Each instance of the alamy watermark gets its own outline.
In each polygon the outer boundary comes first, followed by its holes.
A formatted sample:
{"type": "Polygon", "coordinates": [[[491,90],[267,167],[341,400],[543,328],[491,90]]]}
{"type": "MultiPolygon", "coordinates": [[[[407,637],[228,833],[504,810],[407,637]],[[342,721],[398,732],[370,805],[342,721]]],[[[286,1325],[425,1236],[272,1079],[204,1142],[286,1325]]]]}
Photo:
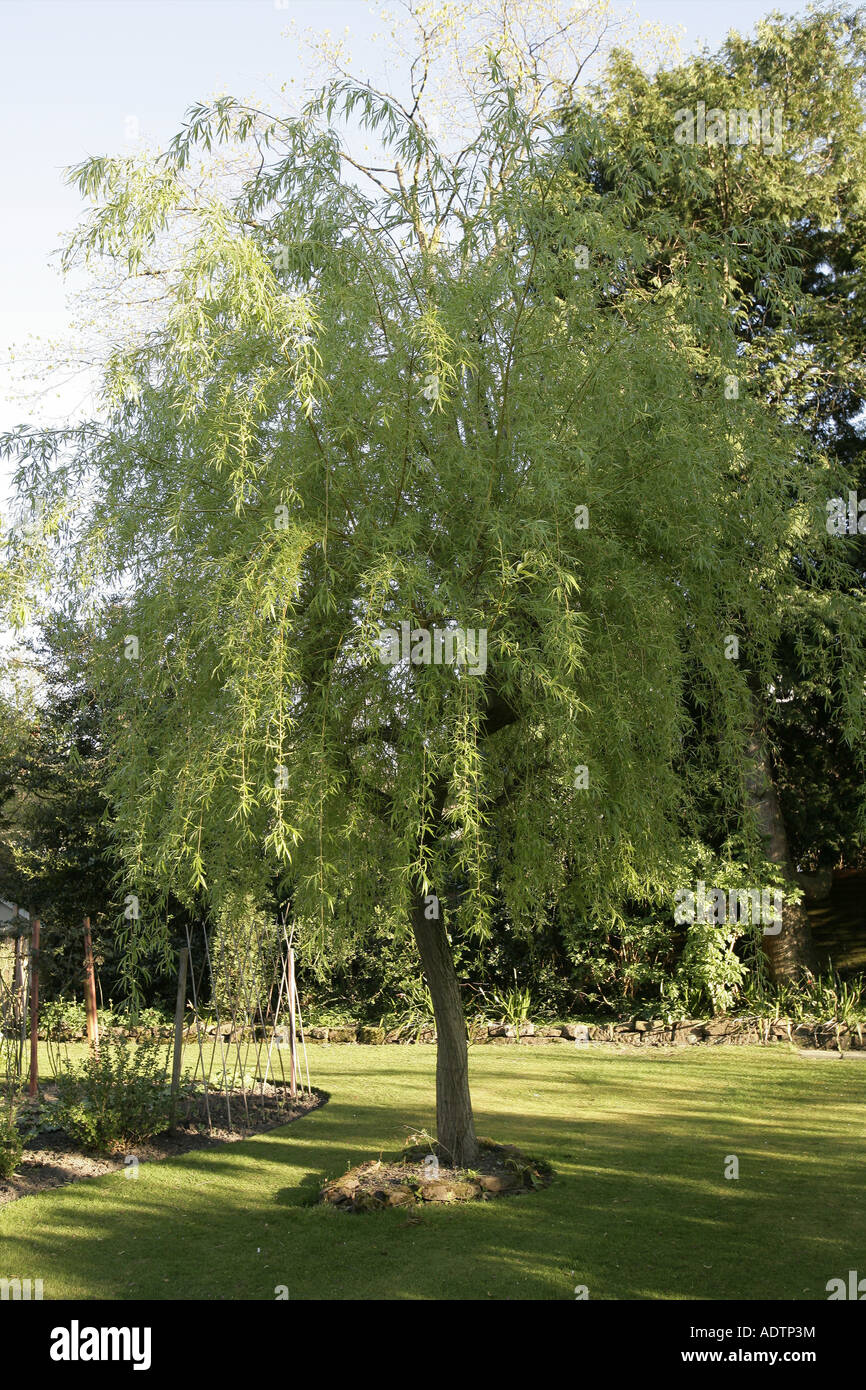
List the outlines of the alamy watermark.
{"type": "Polygon", "coordinates": [[[698,881],[697,890],[676,889],[674,918],[675,924],[715,923],[721,925],[743,922],[763,923],[763,935],[778,935],[782,929],[784,897],[782,890],[772,890],[766,889],[732,889],[728,891],[717,888],[708,889],[703,881],[698,881]]]}
{"type": "Polygon", "coordinates": [[[404,659],[416,665],[458,664],[465,667],[469,675],[484,675],[487,668],[487,629],[463,629],[458,627],[442,629],[435,627],[431,630],[411,627],[410,621],[403,620],[400,625],[400,631],[386,627],[380,633],[380,660],[385,664],[394,665],[404,659]]]}
{"type": "Polygon", "coordinates": [[[0,1278],[0,1301],[43,1301],[43,1279],[0,1278]]]}
{"type": "Polygon", "coordinates": [[[829,1280],[825,1286],[828,1293],[828,1301],[849,1300],[866,1301],[866,1278],[858,1278],[857,1270],[849,1270],[847,1284],[843,1278],[837,1277],[829,1280]]]}
{"type": "Polygon", "coordinates": [[[151,1367],[152,1331],[150,1327],[81,1326],[77,1319],[73,1319],[69,1327],[59,1326],[52,1330],[49,1354],[52,1361],[94,1361],[131,1362],[134,1371],[147,1370],[151,1367]]]}
{"type": "Polygon", "coordinates": [[[844,499],[840,497],[827,500],[826,506],[828,514],[826,522],[827,533],[833,536],[866,534],[866,497],[859,499],[856,491],[852,490],[848,492],[847,507],[844,499]]]}
{"type": "Polygon", "coordinates": [[[764,153],[781,154],[784,116],[783,109],[779,106],[743,109],[706,108],[706,103],[700,100],[694,108],[679,108],[674,115],[676,126],[673,139],[678,144],[717,146],[754,144],[760,146],[764,153]]]}

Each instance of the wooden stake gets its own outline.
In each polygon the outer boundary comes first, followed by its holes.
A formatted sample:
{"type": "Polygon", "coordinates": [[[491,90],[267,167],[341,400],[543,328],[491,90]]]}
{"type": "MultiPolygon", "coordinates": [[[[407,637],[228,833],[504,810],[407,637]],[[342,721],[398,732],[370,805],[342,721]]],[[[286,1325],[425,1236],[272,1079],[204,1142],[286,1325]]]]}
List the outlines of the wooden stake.
{"type": "Polygon", "coordinates": [[[15,936],[14,945],[14,961],[12,991],[12,1021],[16,1026],[23,1021],[24,997],[24,980],[22,946],[22,937],[20,932],[15,936]]]}
{"type": "Polygon", "coordinates": [[[40,918],[32,917],[31,949],[30,956],[30,1074],[28,1095],[32,1098],[37,1097],[38,1083],[38,978],[40,935],[40,918]]]}
{"type": "Polygon", "coordinates": [[[85,955],[85,993],[87,1020],[87,1035],[88,1043],[97,1053],[99,1046],[99,1038],[95,981],[90,916],[85,916],[83,920],[85,955]]]}
{"type": "Polygon", "coordinates": [[[180,951],[177,995],[176,1002],[171,1090],[170,1129],[174,1131],[176,1123],[176,1111],[179,1088],[182,1056],[183,1032],[188,955],[188,948],[184,947],[180,951]]]}

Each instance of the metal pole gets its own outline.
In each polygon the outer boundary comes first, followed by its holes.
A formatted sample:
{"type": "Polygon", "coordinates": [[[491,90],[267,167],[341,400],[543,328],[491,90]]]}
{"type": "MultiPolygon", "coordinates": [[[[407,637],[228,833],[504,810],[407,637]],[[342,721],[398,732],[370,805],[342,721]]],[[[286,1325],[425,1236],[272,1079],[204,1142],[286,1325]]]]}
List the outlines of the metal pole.
{"type": "Polygon", "coordinates": [[[85,916],[83,920],[85,953],[85,993],[87,1017],[87,1036],[89,1045],[97,1051],[99,1047],[99,1039],[93,955],[90,916],[85,916]]]}
{"type": "Polygon", "coordinates": [[[188,954],[188,950],[185,946],[180,951],[177,995],[176,1002],[171,1090],[170,1129],[174,1131],[176,1120],[176,1109],[179,1089],[183,1039],[183,1029],[185,1002],[188,954]]]}
{"type": "Polygon", "coordinates": [[[28,1093],[31,1098],[37,1097],[38,1083],[38,978],[40,931],[40,919],[36,915],[32,920],[32,927],[30,961],[30,1076],[28,1093]]]}

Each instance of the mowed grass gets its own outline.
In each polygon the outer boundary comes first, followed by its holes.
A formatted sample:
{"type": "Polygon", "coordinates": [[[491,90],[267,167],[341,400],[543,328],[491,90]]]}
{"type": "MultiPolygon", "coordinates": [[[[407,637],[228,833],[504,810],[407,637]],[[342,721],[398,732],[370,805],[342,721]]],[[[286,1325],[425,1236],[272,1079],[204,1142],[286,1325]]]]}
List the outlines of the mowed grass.
{"type": "Polygon", "coordinates": [[[293,1124],[254,1139],[141,1167],[135,1180],[120,1173],[18,1201],[0,1210],[0,1277],[43,1277],[45,1299],[274,1299],[277,1286],[287,1286],[289,1299],[574,1299],[576,1285],[586,1285],[591,1299],[826,1299],[826,1282],[854,1268],[866,1274],[866,1215],[863,1198],[866,1061],[802,1059],[785,1048],[720,1048],[632,1053],[548,1045],[473,1048],[470,1067],[478,1131],[549,1159],[558,1175],[549,1189],[528,1196],[460,1207],[424,1208],[418,1225],[401,1209],[357,1217],[310,1205],[322,1180],[364,1160],[396,1151],[411,1128],[433,1126],[435,1050],[431,1047],[310,1047],[312,1083],[330,1094],[328,1105],[293,1124]],[[739,1179],[723,1177],[728,1154],[739,1158],[739,1179]]]}

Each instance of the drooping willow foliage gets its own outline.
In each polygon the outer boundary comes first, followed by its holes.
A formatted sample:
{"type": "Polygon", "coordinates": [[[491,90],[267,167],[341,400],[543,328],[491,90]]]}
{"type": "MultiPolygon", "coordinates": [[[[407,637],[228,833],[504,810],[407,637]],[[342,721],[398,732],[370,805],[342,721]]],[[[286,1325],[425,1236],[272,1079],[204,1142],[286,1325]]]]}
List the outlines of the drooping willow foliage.
{"type": "Polygon", "coordinates": [[[270,1017],[278,996],[281,970],[280,929],[269,913],[258,908],[252,896],[229,891],[214,910],[215,926],[209,945],[210,965],[214,1003],[223,1019],[230,1018],[246,1026],[254,1026],[259,1019],[270,1017]]]}
{"type": "MultiPolygon", "coordinates": [[[[110,791],[127,888],[150,906],[127,930],[130,967],[160,939],[159,899],[170,891],[190,905],[240,884],[258,900],[277,884],[311,949],[364,927],[379,904],[401,921],[416,877],[453,903],[459,929],[487,933],[499,902],[527,930],[558,906],[610,920],[627,898],[670,899],[695,822],[697,791],[711,787],[719,820],[745,835],[744,761],[751,716],[750,680],[768,688],[782,615],[795,626],[819,574],[825,595],[845,552],[823,527],[830,473],[799,436],[776,425],[756,393],[731,390],[737,367],[727,282],[734,244],[680,229],[665,208],[638,211],[643,190],[620,169],[614,198],[592,176],[604,125],[585,110],[562,122],[523,110],[520,94],[492,59],[479,137],[447,160],[411,111],[343,78],[286,121],[223,100],[195,111],[169,150],[157,160],[89,160],[74,176],[94,206],[68,257],[103,257],[138,284],[155,278],[162,317],[108,361],[99,417],[62,433],[19,433],[21,491],[45,498],[55,586],[93,607],[102,631],[97,677],[115,714],[110,791]],[[486,631],[487,668],[381,660],[381,629],[486,631]],[[361,120],[392,151],[395,175],[357,176],[337,131],[339,118],[361,120]],[[199,177],[217,146],[258,156],[233,191],[199,177]],[[659,275],[652,259],[660,241],[678,248],[659,275]]],[[[737,228],[736,261],[781,284],[785,273],[759,229],[737,228]]],[[[12,538],[5,586],[12,610],[24,613],[22,569],[37,552],[12,538]]],[[[862,717],[862,679],[853,660],[842,698],[853,725],[862,717]]],[[[853,653],[863,622],[853,603],[834,616],[853,653]]]]}

